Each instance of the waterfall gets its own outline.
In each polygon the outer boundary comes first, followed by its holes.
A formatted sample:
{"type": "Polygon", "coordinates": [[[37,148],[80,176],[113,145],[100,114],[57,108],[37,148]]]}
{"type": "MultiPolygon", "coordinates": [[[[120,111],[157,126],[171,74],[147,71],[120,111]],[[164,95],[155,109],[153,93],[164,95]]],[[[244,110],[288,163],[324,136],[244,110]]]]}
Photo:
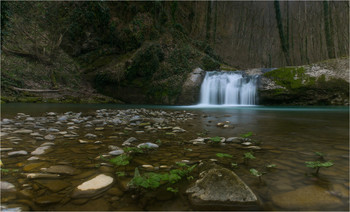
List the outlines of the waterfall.
{"type": "Polygon", "coordinates": [[[257,76],[246,76],[241,72],[237,71],[233,72],[226,72],[212,71],[207,73],[201,86],[200,99],[200,104],[203,105],[256,105],[256,98],[257,76]]]}

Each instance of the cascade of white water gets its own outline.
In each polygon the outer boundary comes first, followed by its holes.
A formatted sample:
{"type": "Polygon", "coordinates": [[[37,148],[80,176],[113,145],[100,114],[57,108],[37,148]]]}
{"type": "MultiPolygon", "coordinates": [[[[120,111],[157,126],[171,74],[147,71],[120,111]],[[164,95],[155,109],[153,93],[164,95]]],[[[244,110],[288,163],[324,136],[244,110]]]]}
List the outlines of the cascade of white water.
{"type": "Polygon", "coordinates": [[[211,72],[207,72],[201,87],[201,93],[200,104],[207,105],[256,105],[256,90],[257,76],[245,76],[240,72],[223,72],[213,71],[211,72]]]}

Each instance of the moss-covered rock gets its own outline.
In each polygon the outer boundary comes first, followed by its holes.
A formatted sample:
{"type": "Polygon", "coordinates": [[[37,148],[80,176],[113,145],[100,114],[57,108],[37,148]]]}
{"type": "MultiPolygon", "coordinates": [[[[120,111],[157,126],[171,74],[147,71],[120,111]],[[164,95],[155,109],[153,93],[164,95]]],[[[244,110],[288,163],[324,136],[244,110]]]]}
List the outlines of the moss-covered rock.
{"type": "MultiPolygon", "coordinates": [[[[312,65],[311,66],[293,67],[286,67],[273,70],[262,75],[260,80],[259,93],[259,104],[290,105],[349,105],[349,82],[336,74],[340,70],[324,69],[320,66],[312,65]]],[[[343,69],[344,74],[350,70],[343,69]]],[[[331,60],[333,66],[334,68],[334,60],[331,60]]]]}

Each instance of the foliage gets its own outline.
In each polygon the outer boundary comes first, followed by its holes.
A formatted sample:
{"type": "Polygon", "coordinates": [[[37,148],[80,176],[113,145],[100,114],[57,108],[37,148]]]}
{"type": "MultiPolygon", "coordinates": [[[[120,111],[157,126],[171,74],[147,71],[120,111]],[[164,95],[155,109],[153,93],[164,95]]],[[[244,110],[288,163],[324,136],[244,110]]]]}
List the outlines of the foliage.
{"type": "Polygon", "coordinates": [[[139,51],[135,56],[131,64],[125,68],[127,68],[127,78],[130,79],[141,77],[148,79],[152,78],[153,74],[158,70],[160,62],[164,60],[164,54],[162,50],[158,44],[156,45],[151,45],[139,51]]]}
{"type": "Polygon", "coordinates": [[[161,145],[162,143],[163,142],[159,139],[158,138],[155,142],[156,144],[161,145]]]}
{"type": "Polygon", "coordinates": [[[241,137],[246,138],[251,137],[253,133],[251,132],[247,132],[249,133],[242,134],[241,137]]]}
{"type": "Polygon", "coordinates": [[[255,157],[251,152],[247,152],[245,153],[244,154],[244,158],[247,159],[255,159],[255,157]]]}
{"type": "Polygon", "coordinates": [[[201,61],[203,65],[204,70],[209,71],[218,70],[220,68],[220,64],[215,60],[207,55],[205,55],[202,59],[201,61]]]}
{"type": "Polygon", "coordinates": [[[135,154],[139,153],[143,153],[145,152],[141,149],[136,147],[126,147],[122,149],[125,151],[123,152],[130,153],[137,153],[135,154]]]}
{"type": "Polygon", "coordinates": [[[307,165],[305,166],[311,168],[316,169],[315,175],[318,175],[319,171],[319,169],[323,167],[328,168],[334,165],[332,161],[321,162],[319,161],[308,161],[304,163],[307,165]]]}
{"type": "Polygon", "coordinates": [[[278,165],[274,164],[268,164],[267,163],[266,168],[274,168],[278,165]]]}
{"type": "Polygon", "coordinates": [[[117,173],[116,171],[116,175],[119,177],[122,177],[126,175],[126,173],[124,172],[118,171],[117,173]]]}
{"type": "Polygon", "coordinates": [[[15,172],[19,172],[19,169],[10,169],[0,168],[1,173],[6,173],[15,172]]]}
{"type": "Polygon", "coordinates": [[[226,157],[231,158],[232,158],[232,155],[224,153],[217,153],[216,156],[222,158],[226,157]]]}
{"type": "Polygon", "coordinates": [[[251,170],[250,168],[250,173],[254,176],[258,177],[259,179],[260,184],[262,182],[261,177],[264,173],[265,175],[265,173],[260,172],[257,170],[253,168],[251,170]]]}
{"type": "Polygon", "coordinates": [[[314,152],[316,155],[320,157],[320,159],[324,159],[325,154],[321,152],[314,152]]]}
{"type": "Polygon", "coordinates": [[[179,192],[178,188],[167,187],[167,191],[169,191],[173,193],[178,193],[179,192]]]}
{"type": "Polygon", "coordinates": [[[218,143],[221,141],[221,137],[217,136],[213,137],[212,137],[209,139],[213,142],[218,143]]]}
{"type": "Polygon", "coordinates": [[[233,168],[238,168],[238,164],[233,162],[231,164],[232,169],[233,168]]]}
{"type": "Polygon", "coordinates": [[[195,167],[196,165],[189,167],[187,165],[182,169],[174,169],[169,171],[169,173],[159,173],[149,172],[142,175],[139,172],[138,168],[136,168],[134,174],[134,178],[129,182],[129,186],[136,187],[141,187],[146,189],[150,188],[153,189],[157,188],[162,184],[169,183],[173,184],[179,181],[184,177],[188,175],[195,167]]]}
{"type": "Polygon", "coordinates": [[[248,161],[251,160],[256,159],[256,157],[251,153],[253,152],[247,152],[245,153],[244,154],[244,162],[247,166],[248,165],[248,161]]]}
{"type": "Polygon", "coordinates": [[[123,154],[121,155],[120,155],[116,157],[109,160],[112,163],[117,166],[123,166],[128,165],[131,159],[132,159],[129,155],[123,154]]]}

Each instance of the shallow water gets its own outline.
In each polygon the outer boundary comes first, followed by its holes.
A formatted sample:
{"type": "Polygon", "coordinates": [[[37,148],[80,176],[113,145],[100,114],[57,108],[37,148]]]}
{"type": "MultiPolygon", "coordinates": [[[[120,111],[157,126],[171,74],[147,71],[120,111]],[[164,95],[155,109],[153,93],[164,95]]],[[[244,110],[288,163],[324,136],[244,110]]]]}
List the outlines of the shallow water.
{"type": "MultiPolygon", "coordinates": [[[[93,113],[96,109],[107,108],[125,109],[130,108],[137,108],[162,109],[168,111],[187,111],[198,115],[180,125],[188,132],[173,136],[162,133],[137,135],[133,132],[122,135],[116,134],[124,130],[117,127],[107,127],[102,131],[93,131],[82,127],[75,131],[81,136],[69,140],[58,137],[55,141],[56,145],[53,151],[45,155],[43,168],[53,164],[67,163],[76,168],[80,169],[86,176],[79,176],[67,177],[63,179],[70,184],[68,188],[58,192],[52,192],[39,185],[41,182],[29,181],[17,173],[5,174],[1,178],[19,187],[23,184],[38,185],[38,189],[34,189],[32,199],[55,193],[63,198],[59,202],[43,206],[19,195],[2,200],[9,204],[24,203],[38,209],[53,210],[193,210],[184,193],[188,182],[179,185],[180,194],[157,193],[151,192],[139,195],[127,191],[116,198],[112,191],[116,190],[131,179],[135,167],[145,164],[156,166],[165,165],[171,166],[178,161],[185,160],[196,161],[214,158],[222,165],[229,168],[231,162],[239,163],[238,168],[234,169],[237,174],[253,191],[259,198],[262,203],[262,210],[349,210],[349,111],[347,107],[267,107],[261,106],[241,107],[178,107],[123,105],[96,105],[42,104],[4,104],[1,109],[3,118],[13,118],[18,112],[29,114],[34,117],[43,115],[47,112],[63,113],[68,111],[79,112],[86,114],[93,113]],[[122,142],[132,136],[144,142],[148,141],[153,142],[159,139],[163,142],[160,148],[147,154],[135,157],[130,165],[122,170],[127,172],[127,177],[117,178],[123,183],[118,183],[111,189],[94,198],[78,201],[64,198],[73,188],[81,183],[83,179],[98,173],[121,171],[113,167],[98,166],[100,161],[93,160],[99,155],[108,152],[108,144],[120,146],[122,142]],[[250,161],[248,165],[243,164],[242,154],[247,151],[228,145],[222,146],[202,145],[196,146],[185,142],[203,135],[210,137],[218,136],[227,137],[239,136],[248,132],[253,132],[252,138],[261,142],[261,150],[253,152],[257,159],[250,161]],[[335,198],[332,204],[322,205],[323,199],[315,200],[310,197],[308,203],[316,201],[316,204],[286,202],[282,197],[289,192],[304,191],[326,192],[328,199],[335,198]],[[324,153],[326,159],[334,161],[334,166],[329,168],[321,168],[319,177],[315,177],[310,174],[315,171],[305,166],[305,161],[312,161],[317,160],[316,151],[324,153]],[[92,144],[81,144],[76,141],[84,138],[84,134],[92,132],[100,137],[104,145],[92,144]],[[251,167],[267,172],[262,178],[262,183],[248,172],[251,167]],[[229,160],[220,159],[215,156],[217,152],[232,154],[233,158],[229,160]],[[215,124],[226,121],[230,122],[230,128],[219,128],[215,124]],[[276,169],[266,171],[265,164],[277,164],[276,169]],[[109,136],[117,136],[116,139],[109,136]]],[[[21,169],[32,162],[26,161],[29,156],[1,157],[6,169],[21,169]]],[[[12,147],[30,152],[38,146],[29,135],[22,135],[23,142],[15,145],[2,138],[2,147],[12,147]]]]}

